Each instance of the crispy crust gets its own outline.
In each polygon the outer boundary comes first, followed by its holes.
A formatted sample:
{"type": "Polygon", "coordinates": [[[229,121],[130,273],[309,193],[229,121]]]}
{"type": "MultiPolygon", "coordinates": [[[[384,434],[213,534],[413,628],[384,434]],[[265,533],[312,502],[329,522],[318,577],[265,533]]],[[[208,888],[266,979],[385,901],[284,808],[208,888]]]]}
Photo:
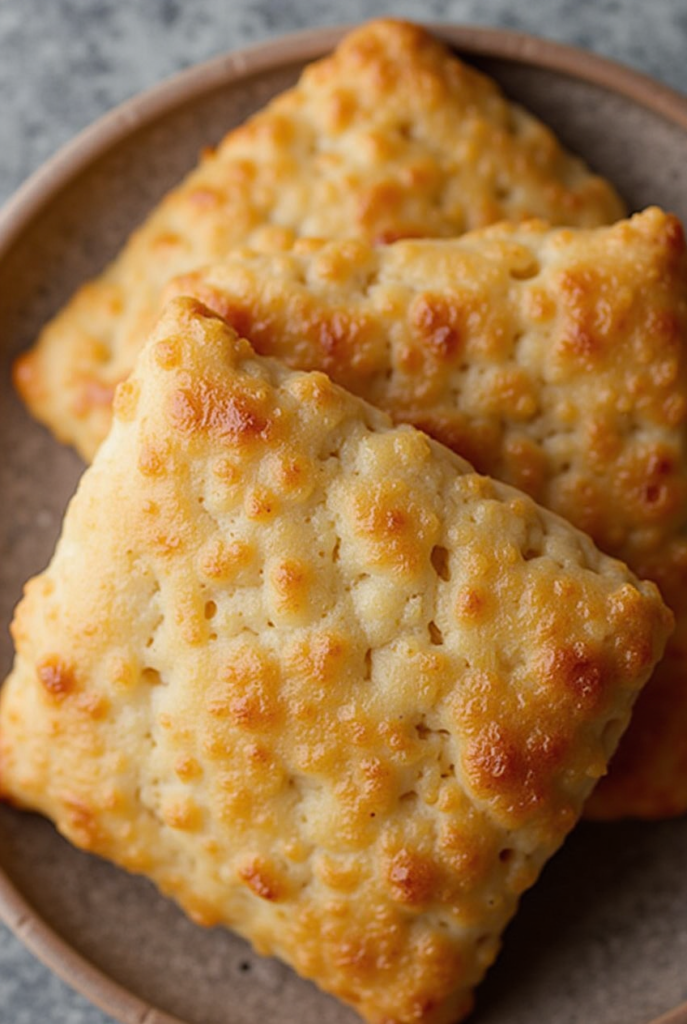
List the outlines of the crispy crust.
{"type": "Polygon", "coordinates": [[[221,259],[238,243],[260,248],[286,248],[299,234],[335,238],[355,237],[378,243],[408,236],[451,236],[506,218],[543,217],[553,223],[587,226],[611,222],[624,214],[613,188],[562,150],[550,131],[522,109],[506,101],[493,82],[460,62],[419,26],[383,19],[352,32],[331,56],[307,68],[298,84],[223,141],[178,188],[165,198],[101,277],[84,286],[43,332],[36,348],[17,363],[17,387],[34,414],[64,440],[74,444],[89,459],[109,427],[112,396],[121,364],[129,368],[158,309],[160,292],[170,277],[221,259]]]}
{"type": "Polygon", "coordinates": [[[445,448],[340,390],[325,375],[296,373],[258,356],[222,322],[189,298],[173,302],[130,379],[118,388],[114,428],[78,487],[52,565],[28,585],[13,626],[18,658],[0,699],[0,777],[6,797],[50,815],[70,840],[151,878],[202,923],[226,923],[354,1006],[374,1024],[451,1021],[468,1010],[472,988],[496,954],[501,930],[543,863],[566,835],[628,720],[632,702],[662,651],[671,620],[652,584],[638,583],[622,564],[599,554],[587,537],[516,491],[482,477],[445,448]]]}
{"type": "Polygon", "coordinates": [[[687,811],[687,298],[687,251],[679,220],[654,208],[612,227],[585,231],[550,230],[540,223],[496,226],[453,242],[407,241],[379,250],[358,243],[299,243],[296,252],[273,259],[239,251],[222,265],[179,278],[167,293],[195,295],[221,314],[261,350],[302,368],[322,369],[346,387],[389,412],[398,421],[413,422],[469,459],[479,470],[515,485],[589,533],[602,549],[627,561],[639,575],[657,581],[678,622],[665,661],[646,689],[608,777],[601,782],[587,807],[590,817],[665,817],[687,811]]]}

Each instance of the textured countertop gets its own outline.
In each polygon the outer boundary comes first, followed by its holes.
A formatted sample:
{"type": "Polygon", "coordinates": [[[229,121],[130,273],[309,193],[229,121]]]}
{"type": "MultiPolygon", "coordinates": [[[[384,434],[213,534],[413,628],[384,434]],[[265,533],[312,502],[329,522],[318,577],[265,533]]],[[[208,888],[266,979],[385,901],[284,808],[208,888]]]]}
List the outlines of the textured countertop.
{"type": "MultiPolygon", "coordinates": [[[[397,0],[396,4],[380,5],[371,0],[348,0],[344,5],[319,0],[105,0],[0,0],[0,202],[4,202],[19,184],[61,145],[111,107],[180,69],[219,53],[302,28],[356,21],[385,12],[418,19],[508,27],[575,44],[627,63],[687,94],[687,5],[684,0],[517,0],[397,0]]],[[[43,968],[0,924],[0,1024],[106,1024],[110,1020],[43,968]]]]}

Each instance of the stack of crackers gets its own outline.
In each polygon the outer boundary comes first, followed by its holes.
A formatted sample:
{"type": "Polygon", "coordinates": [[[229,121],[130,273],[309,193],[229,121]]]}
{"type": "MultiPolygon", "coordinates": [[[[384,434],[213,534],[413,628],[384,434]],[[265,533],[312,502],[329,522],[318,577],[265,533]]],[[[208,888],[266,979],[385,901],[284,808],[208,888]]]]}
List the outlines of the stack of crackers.
{"type": "Polygon", "coordinates": [[[628,218],[615,189],[562,148],[549,130],[418,26],[384,19],[352,31],[332,55],[306,69],[297,85],[228,136],[152,213],[100,277],[82,287],[16,365],[16,385],[34,415],[88,460],[50,567],[28,583],[13,624],[17,660],[0,697],[0,790],[5,799],[48,815],[72,842],[151,878],[202,924],[224,923],[350,1004],[374,1024],[442,1024],[465,1016],[518,900],[583,812],[600,819],[677,815],[687,810],[687,252],[680,222],[655,207],[628,218]]]}

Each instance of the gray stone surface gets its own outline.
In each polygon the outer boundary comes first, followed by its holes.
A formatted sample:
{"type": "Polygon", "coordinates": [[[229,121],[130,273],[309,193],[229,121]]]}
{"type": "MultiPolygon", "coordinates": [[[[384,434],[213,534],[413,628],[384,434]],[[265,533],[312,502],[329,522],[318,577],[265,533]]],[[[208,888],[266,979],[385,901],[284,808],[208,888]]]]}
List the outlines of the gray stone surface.
{"type": "MultiPolygon", "coordinates": [[[[358,20],[385,11],[422,19],[505,26],[580,45],[628,63],[687,93],[687,4],[681,0],[407,0],[383,6],[370,0],[348,0],[344,5],[312,0],[0,0],[0,201],[4,201],[27,176],[69,138],[115,104],[180,69],[218,53],[301,28],[358,20]]],[[[37,963],[12,935],[0,926],[0,1024],[107,1024],[108,1019],[37,963]]]]}

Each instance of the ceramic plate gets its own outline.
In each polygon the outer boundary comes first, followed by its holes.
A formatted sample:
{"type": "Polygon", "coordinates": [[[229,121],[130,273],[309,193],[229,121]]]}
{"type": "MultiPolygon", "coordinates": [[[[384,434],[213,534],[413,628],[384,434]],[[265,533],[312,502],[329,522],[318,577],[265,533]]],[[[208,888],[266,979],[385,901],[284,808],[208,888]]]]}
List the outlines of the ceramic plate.
{"type": "MultiPolygon", "coordinates": [[[[63,150],[18,193],[0,219],[0,388],[0,563],[1,671],[8,669],[12,653],[6,628],[25,579],[44,566],[51,554],[65,505],[83,468],[77,457],[33,423],[10,392],[9,363],[82,280],[100,270],[155,201],[195,163],[199,151],[295,80],[304,63],[329,51],[342,32],[329,30],[303,34],[222,58],[189,71],[113,112],[63,150]]],[[[123,1024],[244,1024],[264,1019],[276,1024],[354,1024],[358,1017],[274,961],[259,958],[228,931],[198,929],[148,884],[68,846],[44,820],[2,808],[0,812],[0,913],[31,950],[123,1024]]],[[[474,1024],[644,1024],[666,1014],[672,1024],[687,1024],[687,950],[687,819],[656,824],[582,825],[550,865],[507,932],[504,951],[480,992],[474,1024]]],[[[498,79],[506,91],[549,123],[565,143],[615,183],[633,210],[656,202],[687,218],[687,101],[639,75],[580,52],[509,32],[445,27],[437,29],[464,56],[498,79]]]]}

